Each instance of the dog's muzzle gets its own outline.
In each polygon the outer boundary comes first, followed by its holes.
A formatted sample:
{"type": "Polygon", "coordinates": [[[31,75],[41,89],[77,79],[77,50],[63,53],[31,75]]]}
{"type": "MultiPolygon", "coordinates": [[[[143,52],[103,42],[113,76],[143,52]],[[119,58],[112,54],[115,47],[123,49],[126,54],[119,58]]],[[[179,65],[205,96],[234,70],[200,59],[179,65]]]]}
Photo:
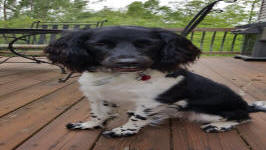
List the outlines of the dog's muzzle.
{"type": "Polygon", "coordinates": [[[103,66],[112,69],[113,71],[124,72],[132,72],[137,71],[144,70],[149,67],[150,67],[153,62],[152,61],[150,58],[143,56],[140,56],[136,57],[107,57],[102,63],[103,66]]]}

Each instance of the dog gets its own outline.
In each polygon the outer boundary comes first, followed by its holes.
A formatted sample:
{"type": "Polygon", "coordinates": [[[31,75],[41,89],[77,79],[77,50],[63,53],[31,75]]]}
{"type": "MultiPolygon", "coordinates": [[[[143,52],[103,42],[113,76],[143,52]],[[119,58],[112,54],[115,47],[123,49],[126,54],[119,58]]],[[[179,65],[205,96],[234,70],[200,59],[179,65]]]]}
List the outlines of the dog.
{"type": "Polygon", "coordinates": [[[67,33],[57,40],[46,47],[44,51],[47,55],[48,59],[55,64],[60,64],[66,66],[69,70],[82,73],[81,77],[79,78],[80,88],[89,101],[91,108],[91,118],[88,122],[74,123],[70,123],[65,126],[69,129],[90,129],[103,127],[104,122],[114,116],[114,110],[118,108],[120,103],[131,104],[135,107],[128,112],[129,117],[128,122],[121,126],[104,132],[102,134],[109,137],[118,137],[134,135],[140,131],[144,126],[156,123],[168,118],[184,118],[194,121],[198,121],[203,123],[201,127],[205,132],[221,132],[231,130],[237,125],[249,121],[250,119],[249,113],[262,111],[266,111],[266,102],[262,101],[258,101],[249,105],[241,97],[226,86],[186,70],[186,66],[198,59],[201,52],[192,42],[181,36],[173,32],[164,29],[156,28],[149,28],[134,26],[112,26],[100,28],[75,31],[67,33]]]}

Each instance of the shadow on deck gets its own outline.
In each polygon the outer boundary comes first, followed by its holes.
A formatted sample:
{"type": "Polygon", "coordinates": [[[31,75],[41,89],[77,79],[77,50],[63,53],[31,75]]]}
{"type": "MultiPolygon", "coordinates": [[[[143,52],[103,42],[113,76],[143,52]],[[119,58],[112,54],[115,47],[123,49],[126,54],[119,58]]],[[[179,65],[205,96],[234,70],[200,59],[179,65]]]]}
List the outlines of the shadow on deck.
{"type": "MultiPolygon", "coordinates": [[[[141,131],[141,133],[132,137],[111,139],[100,136],[101,130],[69,131],[65,128],[65,124],[69,122],[84,120],[89,118],[89,107],[88,103],[78,89],[78,84],[75,79],[70,79],[67,83],[61,84],[57,83],[58,78],[63,77],[57,68],[48,65],[26,64],[16,64],[10,63],[0,65],[0,149],[6,150],[13,149],[28,150],[32,149],[43,150],[51,149],[102,150],[204,150],[209,149],[214,150],[218,149],[229,150],[245,150],[249,149],[258,150],[266,150],[266,114],[260,113],[252,114],[253,122],[241,125],[232,131],[224,133],[217,133],[207,134],[201,131],[198,123],[191,123],[174,119],[165,121],[165,123],[158,127],[147,127],[141,131]]],[[[249,102],[256,100],[266,100],[266,62],[246,62],[227,57],[202,57],[200,61],[193,65],[190,69],[195,72],[219,82],[227,85],[240,94],[249,102]]],[[[126,120],[124,116],[116,121],[110,121],[109,127],[113,127],[126,120]]]]}

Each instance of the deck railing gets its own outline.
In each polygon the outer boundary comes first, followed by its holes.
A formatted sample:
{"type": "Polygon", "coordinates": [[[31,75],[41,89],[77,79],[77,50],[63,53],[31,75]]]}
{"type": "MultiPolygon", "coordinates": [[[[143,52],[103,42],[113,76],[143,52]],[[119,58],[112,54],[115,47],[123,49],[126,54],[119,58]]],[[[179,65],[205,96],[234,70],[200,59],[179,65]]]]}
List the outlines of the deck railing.
{"type": "MultiPolygon", "coordinates": [[[[238,54],[240,53],[242,48],[242,44],[244,40],[243,36],[238,34],[233,34],[231,31],[235,28],[196,28],[186,37],[189,39],[198,47],[202,50],[203,54],[208,54],[212,55],[219,54],[238,54]]],[[[23,46],[19,45],[20,43],[14,45],[14,47],[18,49],[25,49],[23,50],[30,49],[34,49],[34,51],[39,49],[43,49],[48,43],[44,43],[38,47],[38,43],[37,45],[27,45],[23,44],[23,46]]],[[[184,30],[182,29],[184,28],[170,28],[172,29],[167,29],[178,33],[179,33],[184,30]]],[[[3,49],[2,50],[7,48],[7,44],[0,44],[0,49],[3,49]]],[[[42,35],[40,36],[44,36],[46,35],[42,35]]],[[[48,41],[50,40],[45,40],[48,41]]],[[[5,51],[0,51],[3,52],[5,51]]]]}
{"type": "MultiPolygon", "coordinates": [[[[243,42],[243,36],[241,35],[231,33],[231,31],[235,28],[196,28],[186,37],[189,39],[197,46],[201,49],[204,54],[239,54],[241,51],[241,46],[243,42]]],[[[172,29],[167,29],[178,33],[179,33],[184,30],[182,29],[184,28],[170,28],[172,29]]]]}

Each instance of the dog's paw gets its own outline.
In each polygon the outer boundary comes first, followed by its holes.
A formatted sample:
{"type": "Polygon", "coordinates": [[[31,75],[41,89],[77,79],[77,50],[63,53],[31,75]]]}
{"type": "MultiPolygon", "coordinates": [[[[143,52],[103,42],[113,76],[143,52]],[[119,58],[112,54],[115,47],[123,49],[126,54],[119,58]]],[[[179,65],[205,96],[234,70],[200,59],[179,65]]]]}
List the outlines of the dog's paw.
{"type": "Polygon", "coordinates": [[[233,125],[221,126],[210,123],[211,124],[206,124],[201,126],[201,129],[207,133],[213,133],[224,132],[232,130],[234,127],[233,125]]]}
{"type": "Polygon", "coordinates": [[[76,129],[84,130],[87,129],[95,129],[102,128],[104,127],[100,124],[97,124],[93,122],[87,122],[83,123],[68,123],[66,126],[67,129],[75,130],[76,129]]]}
{"type": "Polygon", "coordinates": [[[134,135],[139,132],[138,131],[137,129],[124,129],[120,127],[121,128],[115,128],[109,131],[104,131],[102,134],[106,137],[125,137],[134,135]]]}

